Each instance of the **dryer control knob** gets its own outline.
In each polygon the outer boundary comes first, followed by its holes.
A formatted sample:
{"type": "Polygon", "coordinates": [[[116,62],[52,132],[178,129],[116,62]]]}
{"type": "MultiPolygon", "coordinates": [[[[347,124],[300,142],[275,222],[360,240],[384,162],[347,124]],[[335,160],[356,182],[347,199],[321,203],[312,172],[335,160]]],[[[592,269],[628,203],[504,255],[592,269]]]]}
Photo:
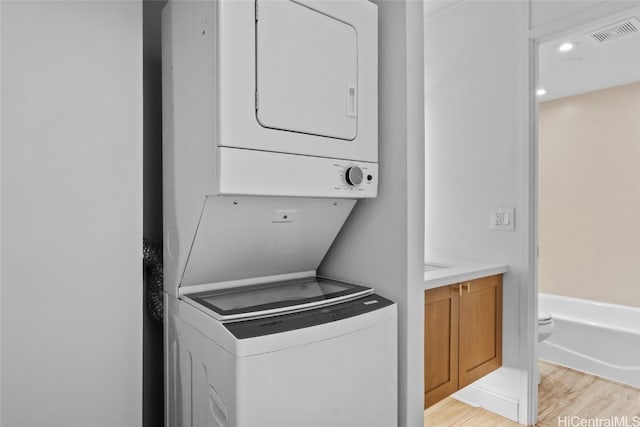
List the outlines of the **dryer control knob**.
{"type": "Polygon", "coordinates": [[[347,169],[345,175],[346,182],[350,185],[353,186],[359,185],[363,180],[363,172],[361,168],[357,166],[353,166],[348,168],[347,169]]]}

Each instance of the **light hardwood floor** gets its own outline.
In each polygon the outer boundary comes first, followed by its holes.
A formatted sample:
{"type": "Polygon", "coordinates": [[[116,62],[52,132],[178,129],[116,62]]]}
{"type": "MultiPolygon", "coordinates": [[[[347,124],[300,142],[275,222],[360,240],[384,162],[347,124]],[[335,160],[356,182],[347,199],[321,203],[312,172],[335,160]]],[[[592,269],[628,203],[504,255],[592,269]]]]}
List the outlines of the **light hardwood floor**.
{"type": "MultiPolygon", "coordinates": [[[[568,419],[575,416],[585,419],[619,417],[627,417],[626,422],[630,425],[635,425],[633,416],[640,420],[640,389],[624,385],[559,366],[542,362],[540,366],[542,380],[539,389],[539,415],[536,427],[557,427],[571,424],[568,419]],[[568,416],[566,423],[558,422],[568,416]]],[[[512,421],[494,414],[483,409],[471,407],[449,397],[425,410],[424,427],[514,427],[520,425],[512,421]]]]}

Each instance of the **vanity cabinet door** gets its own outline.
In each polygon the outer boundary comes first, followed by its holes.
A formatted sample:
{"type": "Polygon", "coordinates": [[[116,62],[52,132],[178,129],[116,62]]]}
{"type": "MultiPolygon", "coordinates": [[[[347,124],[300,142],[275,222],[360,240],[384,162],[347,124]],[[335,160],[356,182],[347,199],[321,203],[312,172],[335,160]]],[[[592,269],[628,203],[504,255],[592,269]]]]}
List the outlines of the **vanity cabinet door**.
{"type": "Polygon", "coordinates": [[[459,367],[458,376],[459,388],[462,388],[501,366],[502,362],[502,275],[497,275],[471,281],[460,284],[462,289],[459,306],[459,367]]]}
{"type": "Polygon", "coordinates": [[[459,292],[452,285],[425,291],[424,356],[424,382],[425,386],[424,403],[425,408],[453,393],[458,389],[458,342],[459,292]]]}

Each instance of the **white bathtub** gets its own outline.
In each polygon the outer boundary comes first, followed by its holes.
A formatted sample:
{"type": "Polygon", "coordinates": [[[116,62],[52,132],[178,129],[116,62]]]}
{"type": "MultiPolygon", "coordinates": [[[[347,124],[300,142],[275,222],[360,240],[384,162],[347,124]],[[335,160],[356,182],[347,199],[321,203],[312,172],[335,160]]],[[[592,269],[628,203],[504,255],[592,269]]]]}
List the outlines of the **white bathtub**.
{"type": "Polygon", "coordinates": [[[539,310],[551,313],[556,325],[555,332],[545,341],[539,345],[539,355],[541,359],[640,388],[640,308],[605,303],[540,293],[539,298],[539,310]]]}

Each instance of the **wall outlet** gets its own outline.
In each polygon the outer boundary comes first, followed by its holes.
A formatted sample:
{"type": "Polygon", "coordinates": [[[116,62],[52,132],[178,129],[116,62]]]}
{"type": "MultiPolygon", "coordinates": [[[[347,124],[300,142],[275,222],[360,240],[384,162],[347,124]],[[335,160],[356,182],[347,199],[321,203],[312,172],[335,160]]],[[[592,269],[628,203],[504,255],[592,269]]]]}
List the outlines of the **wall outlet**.
{"type": "Polygon", "coordinates": [[[503,213],[499,212],[495,212],[491,215],[493,215],[493,226],[500,226],[502,225],[503,217],[503,213]]]}
{"type": "Polygon", "coordinates": [[[503,231],[515,231],[515,208],[490,208],[490,230],[503,231]]]}

